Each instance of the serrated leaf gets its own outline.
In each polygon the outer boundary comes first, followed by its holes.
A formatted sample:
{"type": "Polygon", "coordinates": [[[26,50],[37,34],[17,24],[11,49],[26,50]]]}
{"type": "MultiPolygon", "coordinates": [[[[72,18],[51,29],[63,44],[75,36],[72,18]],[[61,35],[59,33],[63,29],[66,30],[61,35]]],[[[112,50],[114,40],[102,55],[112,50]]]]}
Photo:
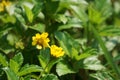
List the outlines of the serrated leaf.
{"type": "Polygon", "coordinates": [[[74,54],[78,54],[80,46],[79,43],[74,40],[68,33],[57,32],[55,33],[55,37],[58,40],[61,46],[65,52],[69,57],[74,58],[74,56],[73,56],[74,54]],[[75,50],[74,50],[75,49],[75,50]],[[74,50],[74,51],[73,50],[74,50]]]}
{"type": "Polygon", "coordinates": [[[4,56],[0,54],[0,64],[1,64],[6,67],[8,66],[8,63],[4,56]]]}
{"type": "Polygon", "coordinates": [[[19,64],[20,67],[22,64],[24,59],[21,52],[17,53],[13,58],[13,60],[19,64]]]}
{"type": "Polygon", "coordinates": [[[80,60],[88,57],[94,54],[95,52],[96,54],[96,50],[94,49],[87,49],[81,54],[76,56],[76,60],[80,60]]]}
{"type": "Polygon", "coordinates": [[[72,47],[68,42],[69,38],[66,37],[65,34],[64,34],[61,32],[56,32],[55,35],[55,37],[59,42],[61,46],[64,50],[67,55],[70,56],[71,56],[71,54],[72,50],[71,52],[72,47]]]}
{"type": "Polygon", "coordinates": [[[8,80],[19,80],[19,78],[17,76],[10,68],[7,67],[3,68],[3,69],[7,75],[8,80]]]}
{"type": "Polygon", "coordinates": [[[91,56],[87,58],[83,61],[84,67],[85,69],[96,70],[104,70],[106,68],[101,64],[100,60],[98,60],[97,56],[91,56]]]}
{"type": "Polygon", "coordinates": [[[56,75],[52,74],[48,74],[46,75],[42,78],[39,80],[59,80],[56,75]]]}
{"type": "Polygon", "coordinates": [[[107,80],[105,79],[110,80],[116,80],[112,78],[109,73],[105,72],[98,72],[94,74],[92,74],[90,75],[98,80],[107,80]]]}
{"type": "Polygon", "coordinates": [[[75,72],[72,68],[70,64],[66,61],[62,61],[58,63],[56,67],[56,71],[59,76],[65,75],[71,73],[75,73],[75,72]]]}
{"type": "Polygon", "coordinates": [[[39,66],[35,65],[27,65],[23,67],[22,67],[20,71],[18,73],[19,76],[21,76],[29,74],[33,72],[40,72],[44,70],[39,66]]]}
{"type": "Polygon", "coordinates": [[[33,25],[35,26],[29,26],[29,28],[40,32],[45,32],[45,25],[41,23],[37,24],[33,25]]]}
{"type": "Polygon", "coordinates": [[[10,64],[9,62],[10,68],[10,69],[14,71],[14,72],[16,75],[20,67],[18,63],[11,59],[10,60],[10,64]]]}

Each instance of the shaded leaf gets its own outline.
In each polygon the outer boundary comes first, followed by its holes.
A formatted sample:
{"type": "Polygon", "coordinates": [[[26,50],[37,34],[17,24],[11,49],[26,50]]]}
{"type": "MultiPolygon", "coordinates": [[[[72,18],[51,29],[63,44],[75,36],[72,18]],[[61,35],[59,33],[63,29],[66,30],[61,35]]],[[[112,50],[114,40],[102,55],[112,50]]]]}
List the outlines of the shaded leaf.
{"type": "Polygon", "coordinates": [[[44,69],[49,62],[50,60],[50,50],[51,49],[48,48],[40,50],[40,55],[38,57],[40,63],[43,69],[44,69]]]}
{"type": "Polygon", "coordinates": [[[75,72],[72,68],[70,64],[66,61],[65,60],[60,62],[59,62],[56,67],[56,71],[59,76],[66,75],[66,74],[75,73],[75,72]]]}
{"type": "Polygon", "coordinates": [[[42,78],[39,80],[59,80],[56,75],[52,74],[48,74],[46,75],[42,78]]]}
{"type": "Polygon", "coordinates": [[[19,80],[19,78],[17,76],[10,68],[7,67],[3,68],[3,69],[7,75],[8,80],[19,80]]]}

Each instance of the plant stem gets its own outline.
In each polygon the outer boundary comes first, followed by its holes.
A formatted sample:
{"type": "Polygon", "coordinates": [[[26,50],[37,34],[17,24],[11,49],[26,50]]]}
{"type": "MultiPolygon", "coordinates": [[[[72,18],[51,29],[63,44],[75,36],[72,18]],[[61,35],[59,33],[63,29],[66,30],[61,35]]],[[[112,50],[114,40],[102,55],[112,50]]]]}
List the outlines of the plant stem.
{"type": "Polygon", "coordinates": [[[101,37],[97,31],[93,26],[88,26],[91,27],[92,30],[96,39],[97,39],[104,53],[106,59],[115,72],[117,75],[120,80],[120,71],[117,64],[114,62],[113,58],[109,52],[108,51],[101,37]]]}

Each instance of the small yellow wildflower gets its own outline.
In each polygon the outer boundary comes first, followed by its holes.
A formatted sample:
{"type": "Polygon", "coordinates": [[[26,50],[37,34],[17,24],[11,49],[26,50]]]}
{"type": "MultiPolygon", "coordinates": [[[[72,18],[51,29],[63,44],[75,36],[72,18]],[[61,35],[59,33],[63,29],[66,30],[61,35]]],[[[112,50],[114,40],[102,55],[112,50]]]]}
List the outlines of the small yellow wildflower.
{"type": "Polygon", "coordinates": [[[4,11],[6,9],[4,8],[8,6],[12,3],[11,2],[3,0],[0,2],[0,12],[4,11]]]}
{"type": "Polygon", "coordinates": [[[55,57],[59,57],[63,56],[65,52],[64,52],[62,48],[55,45],[53,45],[50,47],[51,55],[53,55],[55,57]]]}
{"type": "Polygon", "coordinates": [[[48,33],[45,33],[45,32],[41,34],[38,33],[34,36],[32,38],[32,42],[33,40],[32,45],[35,46],[36,44],[36,48],[39,49],[46,48],[44,47],[49,47],[49,46],[48,42],[50,42],[49,38],[46,37],[48,37],[48,33]]]}

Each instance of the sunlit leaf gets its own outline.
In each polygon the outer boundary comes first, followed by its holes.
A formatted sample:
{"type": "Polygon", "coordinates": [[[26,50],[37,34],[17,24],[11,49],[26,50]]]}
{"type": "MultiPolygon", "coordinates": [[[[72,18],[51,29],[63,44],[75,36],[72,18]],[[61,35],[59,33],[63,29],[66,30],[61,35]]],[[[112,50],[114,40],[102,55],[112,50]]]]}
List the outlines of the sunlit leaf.
{"type": "Polygon", "coordinates": [[[104,70],[105,68],[98,59],[97,56],[92,56],[87,58],[86,58],[83,63],[84,63],[84,67],[85,69],[96,70],[104,70]]]}
{"type": "Polygon", "coordinates": [[[28,19],[30,23],[32,23],[34,15],[32,11],[29,7],[25,6],[24,7],[25,11],[28,19]]]}
{"type": "Polygon", "coordinates": [[[98,72],[94,74],[92,74],[90,75],[98,80],[107,80],[105,79],[110,80],[116,80],[112,78],[109,73],[105,72],[98,72]]]}
{"type": "Polygon", "coordinates": [[[11,59],[9,65],[10,65],[10,69],[14,71],[14,72],[16,75],[20,67],[18,63],[11,59]]]}
{"type": "Polygon", "coordinates": [[[4,58],[6,57],[0,54],[0,64],[1,64],[6,67],[8,66],[8,63],[6,59],[4,58]]]}

